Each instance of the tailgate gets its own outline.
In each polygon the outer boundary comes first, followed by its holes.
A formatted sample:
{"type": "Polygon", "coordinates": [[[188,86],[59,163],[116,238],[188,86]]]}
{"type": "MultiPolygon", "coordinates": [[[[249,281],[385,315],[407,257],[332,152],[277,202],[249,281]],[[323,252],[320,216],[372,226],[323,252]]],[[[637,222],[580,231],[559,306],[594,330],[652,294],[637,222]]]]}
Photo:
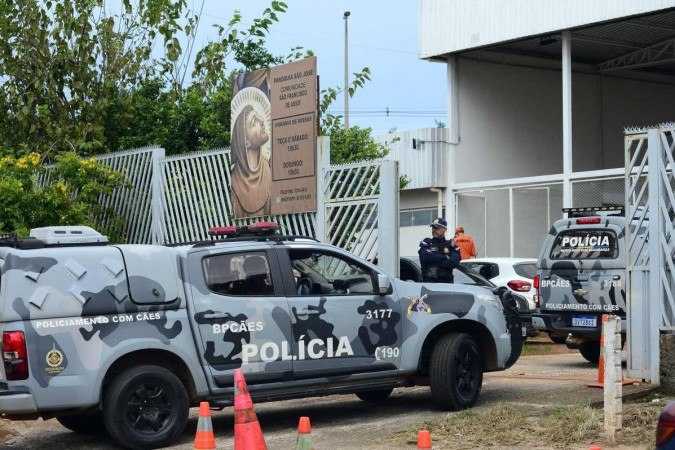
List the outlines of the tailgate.
{"type": "Polygon", "coordinates": [[[577,270],[571,262],[553,264],[550,269],[542,269],[540,275],[540,299],[542,311],[573,312],[602,314],[600,313],[610,313],[625,315],[625,309],[624,270],[619,269],[593,270],[577,270]]]}
{"type": "Polygon", "coordinates": [[[625,262],[623,257],[624,245],[622,229],[614,224],[606,223],[592,226],[573,226],[559,230],[555,238],[548,240],[549,247],[542,255],[540,274],[540,301],[542,311],[579,313],[577,326],[592,326],[585,324],[583,314],[593,315],[605,313],[613,313],[625,316],[625,262]]]}

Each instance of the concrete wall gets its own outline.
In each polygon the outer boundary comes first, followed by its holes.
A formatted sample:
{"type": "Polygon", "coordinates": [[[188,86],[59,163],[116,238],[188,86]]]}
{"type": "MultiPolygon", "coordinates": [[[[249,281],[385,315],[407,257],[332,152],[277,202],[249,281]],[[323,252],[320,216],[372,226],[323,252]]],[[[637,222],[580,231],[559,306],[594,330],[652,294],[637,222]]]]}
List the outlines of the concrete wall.
{"type": "MultiPolygon", "coordinates": [[[[523,67],[462,58],[459,62],[459,145],[453,146],[456,154],[456,183],[562,173],[561,74],[559,70],[523,67]]],[[[671,85],[578,73],[573,73],[573,171],[582,171],[624,167],[623,128],[631,126],[640,126],[675,120],[675,111],[668,99],[675,98],[675,86],[671,85]]]]}
{"type": "Polygon", "coordinates": [[[407,189],[400,192],[399,200],[400,202],[399,208],[401,211],[415,209],[437,208],[437,194],[426,189],[415,189],[409,190],[407,189]]]}

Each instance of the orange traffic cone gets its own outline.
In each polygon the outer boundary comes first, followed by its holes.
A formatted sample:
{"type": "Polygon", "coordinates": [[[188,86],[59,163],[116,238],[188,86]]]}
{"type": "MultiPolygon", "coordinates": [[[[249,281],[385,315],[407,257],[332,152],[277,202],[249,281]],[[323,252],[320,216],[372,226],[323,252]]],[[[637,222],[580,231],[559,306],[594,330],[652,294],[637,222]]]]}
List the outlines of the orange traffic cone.
{"type": "Polygon", "coordinates": [[[234,445],[234,450],[267,450],[261,428],[256,416],[251,398],[241,369],[236,369],[234,375],[234,412],[235,416],[234,435],[235,440],[234,445]]]}
{"type": "Polygon", "coordinates": [[[311,433],[311,428],[310,421],[309,417],[301,417],[299,420],[297,441],[295,450],[313,450],[314,448],[311,433]]]}
{"type": "MultiPolygon", "coordinates": [[[[608,317],[608,314],[603,314],[601,319],[602,323],[601,332],[600,345],[600,353],[598,369],[598,375],[597,382],[587,384],[588,387],[604,388],[605,353],[604,334],[602,331],[602,328],[604,328],[604,324],[608,317]]],[[[631,385],[636,383],[636,380],[625,379],[622,371],[621,378],[621,384],[625,386],[626,385],[631,385]]]]}
{"type": "Polygon", "coordinates": [[[432,449],[432,444],[430,431],[426,430],[420,430],[418,434],[417,449],[432,449]]]}
{"type": "Polygon", "coordinates": [[[194,443],[194,449],[199,450],[213,450],[216,448],[215,444],[215,440],[211,418],[209,402],[201,402],[200,405],[199,416],[195,440],[194,443]]]}

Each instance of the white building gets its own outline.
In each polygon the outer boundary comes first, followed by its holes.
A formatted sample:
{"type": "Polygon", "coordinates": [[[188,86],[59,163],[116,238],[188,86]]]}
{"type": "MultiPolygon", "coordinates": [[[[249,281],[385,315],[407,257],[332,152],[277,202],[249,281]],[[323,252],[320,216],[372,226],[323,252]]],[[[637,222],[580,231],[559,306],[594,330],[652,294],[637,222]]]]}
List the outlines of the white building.
{"type": "Polygon", "coordinates": [[[400,137],[390,157],[401,160],[401,171],[414,181],[401,195],[401,255],[414,253],[420,237],[428,234],[428,219],[438,214],[438,195],[450,223],[464,226],[475,241],[481,256],[536,256],[542,239],[552,221],[562,216],[561,206],[592,206],[624,203],[624,128],[675,121],[675,0],[419,0],[419,53],[421,58],[447,65],[448,128],[385,135],[382,140],[400,137]],[[413,136],[418,145],[413,149],[413,136]]]}

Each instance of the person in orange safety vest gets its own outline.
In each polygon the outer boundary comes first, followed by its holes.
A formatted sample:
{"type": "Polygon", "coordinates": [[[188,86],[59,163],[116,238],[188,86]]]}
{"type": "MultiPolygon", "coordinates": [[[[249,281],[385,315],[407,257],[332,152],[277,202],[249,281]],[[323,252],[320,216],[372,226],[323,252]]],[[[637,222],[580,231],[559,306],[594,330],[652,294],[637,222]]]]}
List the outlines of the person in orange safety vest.
{"type": "Polygon", "coordinates": [[[458,226],[455,230],[455,237],[454,239],[455,245],[459,247],[461,255],[461,260],[465,260],[476,256],[477,254],[473,239],[469,236],[464,234],[464,227],[458,226]]]}

